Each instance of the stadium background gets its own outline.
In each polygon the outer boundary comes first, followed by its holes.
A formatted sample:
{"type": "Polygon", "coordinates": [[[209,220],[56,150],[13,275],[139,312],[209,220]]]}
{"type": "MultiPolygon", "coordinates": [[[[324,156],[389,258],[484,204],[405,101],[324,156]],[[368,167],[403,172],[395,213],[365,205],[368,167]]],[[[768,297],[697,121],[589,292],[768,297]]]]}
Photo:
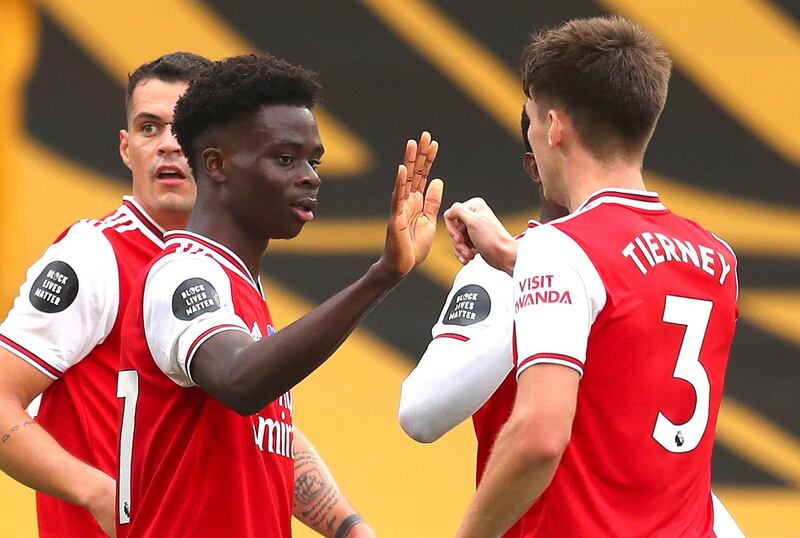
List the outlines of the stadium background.
{"type": "MultiPolygon", "coordinates": [[[[674,209],[710,227],[736,247],[740,259],[741,317],[719,424],[713,486],[750,537],[800,537],[800,361],[800,105],[800,5],[794,0],[660,1],[627,0],[469,1],[378,0],[344,1],[145,0],[125,3],[99,0],[0,0],[0,311],[8,310],[26,268],[64,227],[78,218],[106,214],[129,189],[129,175],[117,155],[117,131],[124,126],[123,91],[126,73],[144,61],[176,49],[191,50],[213,58],[262,49],[320,71],[325,96],[318,115],[326,148],[319,216],[296,241],[273,243],[262,272],[272,312],[284,326],[357,276],[379,254],[392,175],[406,139],[428,128],[442,144],[434,174],[446,179],[446,203],[476,195],[487,197],[511,230],[523,227],[534,193],[520,166],[519,114],[523,99],[515,73],[521,49],[531,28],[573,17],[616,12],[637,20],[660,36],[676,62],[669,100],[645,163],[649,184],[674,209]]],[[[383,537],[444,537],[454,530],[473,489],[474,441],[467,423],[432,446],[416,445],[402,434],[395,420],[400,383],[422,351],[457,266],[443,233],[427,262],[372,313],[332,360],[296,389],[296,421],[315,442],[350,497],[383,537]]],[[[36,535],[32,493],[0,474],[0,538],[26,538],[36,535]]]]}

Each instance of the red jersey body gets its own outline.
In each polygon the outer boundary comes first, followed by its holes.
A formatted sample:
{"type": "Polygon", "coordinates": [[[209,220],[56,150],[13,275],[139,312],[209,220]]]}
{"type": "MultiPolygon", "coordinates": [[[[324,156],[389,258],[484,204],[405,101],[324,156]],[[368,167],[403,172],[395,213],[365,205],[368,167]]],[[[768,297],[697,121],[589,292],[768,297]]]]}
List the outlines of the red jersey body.
{"type": "MultiPolygon", "coordinates": [[[[163,247],[163,232],[132,198],[127,198],[117,211],[102,219],[80,221],[66,230],[37,263],[32,266],[8,317],[0,328],[0,344],[54,380],[42,396],[37,420],[69,453],[112,476],[116,477],[116,384],[122,316],[130,294],[130,288],[137,275],[163,247]]],[[[39,534],[42,538],[71,538],[104,537],[102,530],[88,511],[45,494],[36,493],[39,534]]]]}
{"type": "Polygon", "coordinates": [[[227,330],[245,331],[257,339],[275,332],[260,286],[237,257],[223,246],[190,232],[168,232],[166,250],[156,258],[136,284],[124,322],[119,388],[120,406],[120,476],[118,484],[118,537],[148,537],[191,536],[195,538],[229,536],[253,538],[290,537],[294,475],[291,393],[287,393],[253,416],[241,416],[216,400],[191,381],[191,362],[196,351],[209,337],[227,330]]]}
{"type": "Polygon", "coordinates": [[[581,376],[572,436],[552,481],[528,514],[532,535],[544,537],[606,536],[637,537],[715,536],[711,491],[711,459],[717,416],[723,393],[724,377],[737,319],[736,259],[729,246],[698,225],[671,213],[652,192],[605,190],[593,195],[575,213],[529,232],[521,243],[514,275],[515,329],[517,376],[535,364],[552,363],[575,369],[581,376]]]}

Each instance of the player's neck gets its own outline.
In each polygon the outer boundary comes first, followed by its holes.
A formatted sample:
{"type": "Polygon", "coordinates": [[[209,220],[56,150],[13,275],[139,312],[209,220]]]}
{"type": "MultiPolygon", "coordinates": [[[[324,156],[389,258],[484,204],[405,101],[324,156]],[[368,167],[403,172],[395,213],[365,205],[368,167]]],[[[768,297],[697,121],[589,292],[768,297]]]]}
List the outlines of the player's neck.
{"type": "Polygon", "coordinates": [[[167,231],[186,228],[187,223],[190,215],[190,211],[160,211],[152,207],[140,197],[134,195],[134,199],[148,217],[164,230],[167,231]]]}
{"type": "Polygon", "coordinates": [[[268,239],[256,234],[242,226],[230,215],[224,212],[196,206],[187,226],[187,230],[201,235],[223,245],[239,257],[248,269],[253,277],[257,278],[260,271],[261,260],[268,244],[268,239]]]}
{"type": "Polygon", "coordinates": [[[154,213],[150,210],[148,213],[161,228],[166,231],[182,229],[186,227],[189,215],[185,213],[168,212],[154,213]]]}
{"type": "Polygon", "coordinates": [[[564,175],[567,198],[570,212],[574,211],[595,192],[608,188],[617,188],[639,190],[645,190],[640,162],[634,161],[614,160],[609,162],[605,162],[590,158],[585,158],[566,165],[564,175]]]}

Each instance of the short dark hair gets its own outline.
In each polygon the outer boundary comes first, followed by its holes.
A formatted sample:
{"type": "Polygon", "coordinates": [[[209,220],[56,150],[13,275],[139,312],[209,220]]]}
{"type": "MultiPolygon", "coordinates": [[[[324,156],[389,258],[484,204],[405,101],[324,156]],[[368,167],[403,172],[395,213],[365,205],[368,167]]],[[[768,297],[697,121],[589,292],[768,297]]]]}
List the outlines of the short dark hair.
{"type": "Polygon", "coordinates": [[[173,52],[161,56],[154,60],[141,65],[134,71],[128,75],[128,82],[126,90],[126,111],[129,111],[133,93],[137,85],[146,80],[155,79],[167,82],[189,82],[201,72],[212,64],[210,60],[202,56],[188,52],[173,52]]]}
{"type": "Polygon", "coordinates": [[[629,153],[643,153],[665,104],[672,62],[656,38],[634,23],[621,17],[613,16],[572,20],[557,28],[547,29],[534,34],[524,52],[522,64],[523,88],[526,94],[536,100],[540,114],[555,106],[563,107],[575,124],[580,138],[590,151],[601,157],[620,148],[629,153]]]}
{"type": "Polygon", "coordinates": [[[177,103],[172,129],[188,160],[190,167],[195,171],[196,140],[211,129],[233,125],[259,110],[261,106],[282,105],[296,106],[312,109],[320,88],[316,73],[270,55],[250,55],[230,57],[217,62],[191,82],[187,90],[177,103]]]}
{"type": "Polygon", "coordinates": [[[527,135],[530,125],[530,119],[527,114],[526,109],[523,107],[521,115],[521,131],[523,144],[527,153],[532,153],[532,148],[529,140],[527,135]]]}

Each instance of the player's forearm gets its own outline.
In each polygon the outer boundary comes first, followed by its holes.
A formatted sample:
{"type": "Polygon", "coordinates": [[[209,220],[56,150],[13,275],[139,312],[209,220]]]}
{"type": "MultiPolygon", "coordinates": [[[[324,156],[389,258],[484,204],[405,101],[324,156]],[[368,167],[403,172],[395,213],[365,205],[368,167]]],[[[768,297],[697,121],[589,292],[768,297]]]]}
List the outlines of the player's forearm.
{"type": "Polygon", "coordinates": [[[473,500],[468,509],[456,538],[471,538],[499,536],[514,524],[530,507],[550,483],[563,453],[563,445],[559,443],[543,443],[531,442],[531,430],[524,420],[514,420],[513,415],[498,437],[488,462],[487,467],[473,500]]]}
{"type": "Polygon", "coordinates": [[[20,401],[12,399],[0,399],[0,469],[14,479],[23,484],[36,490],[88,509],[106,500],[112,504],[115,493],[115,487],[113,479],[101,471],[90,466],[71,455],[28,415],[20,401]]]}
{"type": "Polygon", "coordinates": [[[193,375],[198,384],[221,401],[241,414],[253,414],[293,387],[323,363],[341,344],[356,326],[359,321],[380,299],[400,281],[401,277],[387,272],[378,264],[374,264],[364,276],[301,318],[269,338],[253,343],[248,342],[236,349],[216,343],[225,341],[212,338],[200,348],[193,364],[193,375]]]}
{"type": "Polygon", "coordinates": [[[295,481],[293,515],[304,524],[321,534],[330,538],[366,538],[375,536],[370,528],[361,518],[340,490],[329,470],[307,438],[298,429],[294,429],[295,481]]]}

